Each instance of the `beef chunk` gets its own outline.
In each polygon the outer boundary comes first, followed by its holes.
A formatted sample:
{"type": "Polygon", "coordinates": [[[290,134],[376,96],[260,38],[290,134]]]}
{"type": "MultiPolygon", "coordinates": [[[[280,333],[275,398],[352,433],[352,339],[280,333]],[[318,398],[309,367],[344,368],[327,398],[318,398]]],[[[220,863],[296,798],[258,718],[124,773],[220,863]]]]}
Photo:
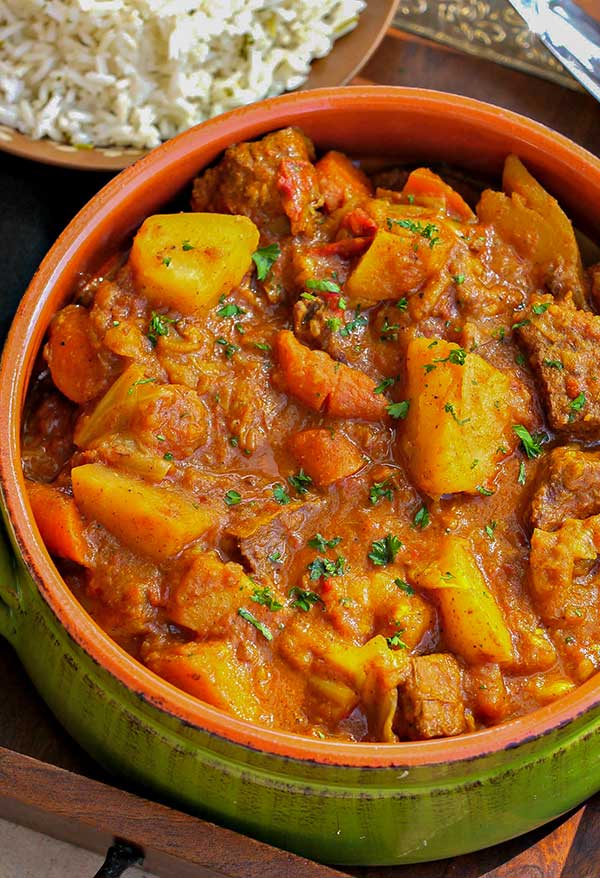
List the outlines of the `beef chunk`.
{"type": "Polygon", "coordinates": [[[262,228],[274,233],[286,233],[291,223],[293,233],[307,231],[314,220],[314,209],[322,204],[316,173],[311,163],[315,156],[312,142],[296,128],[288,128],[267,135],[259,141],[242,143],[229,147],[217,166],[209,169],[194,181],[191,204],[194,211],[208,211],[246,215],[262,228]]]}
{"type": "Polygon", "coordinates": [[[578,446],[566,446],[553,449],[541,459],[534,492],[532,496],[529,516],[531,527],[549,531],[558,529],[567,518],[584,519],[592,515],[600,513],[600,452],[585,452],[578,446]]]}
{"type": "Polygon", "coordinates": [[[526,349],[541,392],[549,423],[552,429],[580,436],[586,436],[600,428],[600,371],[598,367],[600,344],[600,317],[574,308],[569,302],[551,305],[543,314],[532,318],[531,322],[519,329],[520,337],[526,349]]]}
{"type": "Polygon", "coordinates": [[[455,658],[449,654],[439,653],[411,658],[411,671],[408,681],[400,688],[400,733],[412,739],[421,739],[455,735],[464,732],[466,728],[464,706],[461,688],[461,670],[455,658]]]}

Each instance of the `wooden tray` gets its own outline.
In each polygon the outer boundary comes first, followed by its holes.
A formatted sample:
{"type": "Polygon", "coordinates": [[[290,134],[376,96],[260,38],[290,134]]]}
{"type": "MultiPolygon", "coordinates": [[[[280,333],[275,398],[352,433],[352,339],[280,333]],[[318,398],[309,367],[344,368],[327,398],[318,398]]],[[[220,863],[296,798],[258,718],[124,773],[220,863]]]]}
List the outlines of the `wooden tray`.
{"type": "MultiPolygon", "coordinates": [[[[595,878],[598,874],[597,844],[600,839],[600,795],[572,814],[516,840],[466,856],[415,866],[370,868],[330,868],[280,850],[143,797],[123,781],[110,777],[68,737],[34,690],[11,647],[0,640],[0,676],[3,694],[0,718],[0,816],[104,855],[115,837],[125,838],[143,849],[145,867],[162,878],[345,878],[528,878],[595,878]]],[[[64,878],[89,878],[81,875],[64,878]]]]}

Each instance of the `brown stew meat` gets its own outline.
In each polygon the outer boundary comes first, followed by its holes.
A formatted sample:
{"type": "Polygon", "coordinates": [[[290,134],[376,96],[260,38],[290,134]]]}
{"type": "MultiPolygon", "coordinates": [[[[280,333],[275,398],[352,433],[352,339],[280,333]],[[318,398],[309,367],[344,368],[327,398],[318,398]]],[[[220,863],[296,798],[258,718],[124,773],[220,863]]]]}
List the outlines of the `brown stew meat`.
{"type": "Polygon", "coordinates": [[[483,191],[475,209],[451,186],[427,168],[368,176],[339,151],[316,158],[313,146],[299,130],[288,129],[231,148],[193,183],[192,212],[148,217],[128,253],[114,259],[101,276],[88,280],[53,320],[27,410],[22,450],[31,503],[42,536],[75,594],[106,632],[155,673],[205,702],[257,723],[317,737],[388,742],[456,735],[510,719],[552,701],[590,677],[599,667],[600,452],[593,450],[600,424],[599,319],[590,308],[598,292],[598,269],[584,270],[571,225],[560,208],[513,155],[506,160],[502,192],[483,191]]]}

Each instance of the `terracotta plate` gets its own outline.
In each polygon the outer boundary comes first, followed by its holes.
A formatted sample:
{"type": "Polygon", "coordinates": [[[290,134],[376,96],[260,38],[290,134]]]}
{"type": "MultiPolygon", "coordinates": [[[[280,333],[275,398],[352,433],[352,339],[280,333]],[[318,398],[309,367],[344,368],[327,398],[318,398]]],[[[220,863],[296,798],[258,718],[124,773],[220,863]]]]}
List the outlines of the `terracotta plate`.
{"type": "MultiPolygon", "coordinates": [[[[328,56],[313,62],[309,76],[301,90],[330,87],[347,84],[374,53],[390,24],[400,0],[367,0],[367,6],[360,16],[358,25],[352,32],[336,42],[328,56]]],[[[79,149],[73,146],[57,143],[48,139],[34,140],[6,126],[0,125],[0,150],[43,163],[87,170],[121,171],[149,151],[119,147],[91,149],[79,149]]]]}

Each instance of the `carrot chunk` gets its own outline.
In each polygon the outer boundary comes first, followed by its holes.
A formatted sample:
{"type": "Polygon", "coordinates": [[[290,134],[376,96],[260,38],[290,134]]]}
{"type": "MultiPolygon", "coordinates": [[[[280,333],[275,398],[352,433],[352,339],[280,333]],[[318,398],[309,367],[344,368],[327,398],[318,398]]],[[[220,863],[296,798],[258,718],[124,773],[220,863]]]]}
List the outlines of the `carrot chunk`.
{"type": "Polygon", "coordinates": [[[85,536],[83,522],[73,499],[50,485],[42,483],[30,482],[27,486],[28,494],[34,517],[43,540],[49,552],[53,555],[73,561],[84,566],[90,566],[90,549],[85,536]]]}
{"type": "Polygon", "coordinates": [[[309,429],[298,433],[292,436],[289,441],[290,448],[299,465],[303,468],[317,486],[326,487],[357,472],[365,462],[359,449],[344,434],[337,432],[333,435],[327,429],[309,429]]]}
{"type": "Polygon", "coordinates": [[[277,351],[281,375],[285,384],[287,391],[311,409],[342,418],[359,418],[369,421],[386,420],[386,400],[374,393],[375,382],[363,372],[336,361],[325,352],[313,350],[298,342],[291,330],[282,330],[277,337],[277,351]]]}
{"type": "Polygon", "coordinates": [[[403,195],[413,195],[415,200],[432,198],[445,200],[447,214],[463,221],[471,221],[475,219],[474,213],[462,197],[436,174],[426,168],[418,168],[410,174],[403,190],[403,195]]]}
{"type": "Polygon", "coordinates": [[[372,186],[367,176],[351,162],[348,157],[336,151],[329,151],[315,164],[321,192],[325,200],[326,211],[331,212],[342,206],[350,200],[372,196],[372,186]]]}

